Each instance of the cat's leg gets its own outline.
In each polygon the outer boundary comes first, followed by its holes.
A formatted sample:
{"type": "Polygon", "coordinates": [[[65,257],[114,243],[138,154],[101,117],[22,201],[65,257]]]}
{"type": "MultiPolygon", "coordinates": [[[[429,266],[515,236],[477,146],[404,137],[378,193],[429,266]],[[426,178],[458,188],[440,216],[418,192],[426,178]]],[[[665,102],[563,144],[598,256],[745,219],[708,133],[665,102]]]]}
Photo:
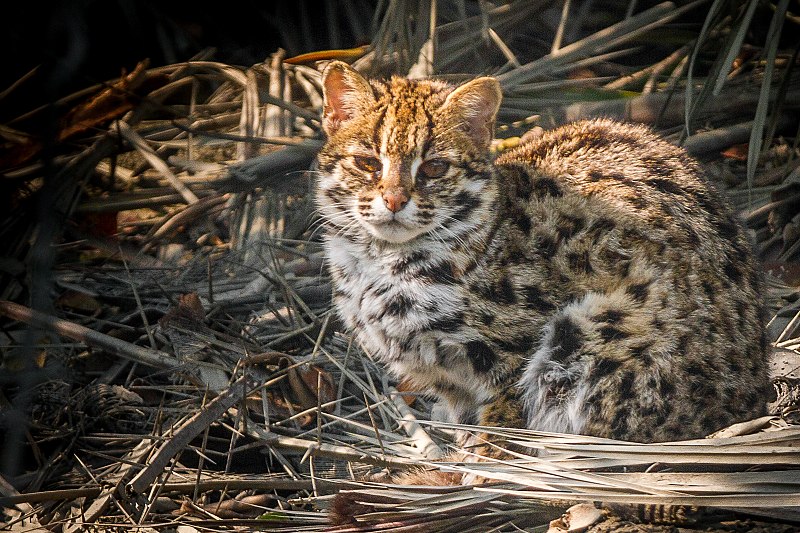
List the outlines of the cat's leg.
{"type": "Polygon", "coordinates": [[[672,408],[665,390],[674,389],[674,384],[669,382],[676,374],[674,355],[679,324],[642,305],[640,296],[628,287],[605,294],[590,292],[553,315],[544,328],[539,346],[533,351],[519,380],[518,391],[526,416],[525,426],[537,430],[577,434],[586,434],[625,440],[652,441],[658,425],[663,423],[672,408]],[[658,325],[670,322],[669,329],[658,325]]]}

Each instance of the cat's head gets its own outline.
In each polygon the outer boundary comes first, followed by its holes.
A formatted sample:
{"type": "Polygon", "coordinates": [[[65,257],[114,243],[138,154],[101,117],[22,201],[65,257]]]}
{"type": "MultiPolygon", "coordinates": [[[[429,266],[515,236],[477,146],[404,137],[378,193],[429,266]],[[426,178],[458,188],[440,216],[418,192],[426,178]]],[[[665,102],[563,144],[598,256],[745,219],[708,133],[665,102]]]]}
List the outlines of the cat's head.
{"type": "Polygon", "coordinates": [[[468,229],[486,217],[478,215],[486,208],[486,188],[493,187],[489,148],[493,134],[495,118],[502,98],[498,82],[492,78],[484,77],[475,79],[455,88],[441,81],[394,78],[384,81],[368,81],[343,62],[332,62],[323,73],[324,104],[323,125],[329,139],[319,155],[321,173],[317,198],[322,216],[335,228],[364,231],[372,238],[395,243],[408,242],[428,233],[446,239],[468,229]]]}

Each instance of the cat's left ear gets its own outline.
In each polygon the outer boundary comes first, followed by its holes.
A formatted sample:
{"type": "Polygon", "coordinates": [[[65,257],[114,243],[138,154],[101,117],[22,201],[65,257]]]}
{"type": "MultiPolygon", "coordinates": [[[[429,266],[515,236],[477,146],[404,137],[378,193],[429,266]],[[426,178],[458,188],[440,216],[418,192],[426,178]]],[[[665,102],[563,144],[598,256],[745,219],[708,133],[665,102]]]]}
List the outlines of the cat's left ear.
{"type": "Polygon", "coordinates": [[[339,128],[341,124],[356,116],[375,102],[374,94],[368,81],[356,71],[344,62],[338,61],[333,61],[323,70],[322,79],[324,102],[322,122],[323,128],[329,136],[333,134],[339,128]]]}
{"type": "Polygon", "coordinates": [[[448,95],[440,111],[450,114],[453,119],[461,122],[472,139],[478,147],[488,149],[494,134],[494,125],[496,116],[502,100],[502,92],[498,81],[490,77],[481,77],[470,81],[458,87],[448,95]]]}

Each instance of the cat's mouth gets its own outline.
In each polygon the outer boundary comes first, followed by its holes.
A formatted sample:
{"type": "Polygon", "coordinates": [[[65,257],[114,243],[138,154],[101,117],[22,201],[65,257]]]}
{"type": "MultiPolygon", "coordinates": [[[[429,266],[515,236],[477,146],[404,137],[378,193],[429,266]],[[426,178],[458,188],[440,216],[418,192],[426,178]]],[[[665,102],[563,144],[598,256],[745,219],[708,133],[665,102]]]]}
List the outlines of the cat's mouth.
{"type": "Polygon", "coordinates": [[[368,223],[367,228],[374,237],[393,243],[403,243],[413,240],[421,234],[425,232],[425,228],[414,225],[407,224],[396,218],[376,223],[368,223]]]}

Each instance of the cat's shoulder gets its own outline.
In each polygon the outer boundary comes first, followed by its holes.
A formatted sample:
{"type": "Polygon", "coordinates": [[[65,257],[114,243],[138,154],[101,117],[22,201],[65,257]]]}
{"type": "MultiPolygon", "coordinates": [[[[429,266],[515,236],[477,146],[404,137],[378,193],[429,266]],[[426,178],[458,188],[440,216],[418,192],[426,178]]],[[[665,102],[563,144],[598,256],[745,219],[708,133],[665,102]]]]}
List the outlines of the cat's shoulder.
{"type": "Polygon", "coordinates": [[[534,186],[540,182],[545,184],[544,192],[551,191],[555,196],[572,194],[597,200],[600,204],[622,210],[636,219],[662,219],[678,213],[683,217],[715,218],[726,217],[728,209],[722,197],[705,178],[701,165],[682,148],[671,143],[644,125],[619,122],[609,119],[594,119],[571,123],[542,133],[497,158],[496,163],[503,172],[504,179],[516,185],[512,189],[522,191],[528,179],[534,186]],[[676,210],[670,206],[682,206],[676,210]]]}

